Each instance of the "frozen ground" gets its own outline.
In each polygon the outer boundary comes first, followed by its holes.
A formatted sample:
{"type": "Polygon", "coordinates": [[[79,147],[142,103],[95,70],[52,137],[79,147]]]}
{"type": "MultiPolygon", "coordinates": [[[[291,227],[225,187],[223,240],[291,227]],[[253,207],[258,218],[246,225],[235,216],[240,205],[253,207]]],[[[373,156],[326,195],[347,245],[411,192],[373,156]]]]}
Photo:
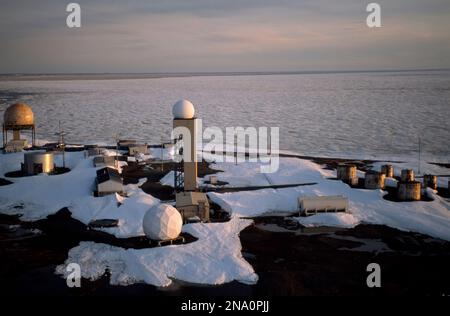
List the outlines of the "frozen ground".
{"type": "MultiPolygon", "coordinates": [[[[335,171],[326,170],[311,161],[294,158],[281,158],[279,172],[264,175],[259,173],[259,165],[246,163],[236,165],[217,162],[213,167],[225,171],[218,174],[220,180],[227,181],[231,187],[313,182],[318,184],[280,189],[268,189],[219,194],[209,193],[210,198],[232,214],[230,222],[207,224],[202,223],[185,225],[183,231],[197,237],[197,241],[183,245],[144,249],[125,249],[104,244],[84,241],[70,251],[66,262],[80,262],[83,266],[83,276],[90,279],[99,279],[108,268],[111,273],[111,283],[124,285],[139,282],[144,282],[159,286],[171,285],[171,279],[178,279],[189,283],[219,284],[236,280],[246,283],[254,283],[258,279],[253,269],[242,256],[239,232],[253,221],[241,218],[259,216],[269,213],[282,215],[297,212],[297,198],[301,196],[342,194],[349,198],[350,214],[326,214],[296,219],[305,226],[323,226],[352,227],[360,223],[383,224],[403,230],[419,232],[450,241],[450,203],[430,191],[428,193],[435,199],[431,202],[397,203],[383,199],[383,191],[354,189],[339,181],[326,179],[335,176],[335,171]]],[[[68,152],[66,159],[71,171],[65,174],[54,176],[42,175],[10,179],[13,184],[0,187],[0,211],[7,214],[23,214],[22,220],[35,220],[44,218],[67,206],[74,217],[87,225],[93,219],[111,218],[119,220],[119,227],[102,229],[118,237],[142,236],[142,219],[146,211],[161,201],[141,191],[139,185],[127,185],[127,198],[114,195],[98,198],[92,196],[96,168],[92,165],[92,158],[86,158],[83,152],[68,152]]],[[[2,175],[6,172],[19,169],[23,154],[0,154],[0,171],[2,175]]],[[[64,264],[57,268],[57,273],[64,274],[64,264]]],[[[55,160],[58,166],[61,162],[59,155],[55,160]]]]}

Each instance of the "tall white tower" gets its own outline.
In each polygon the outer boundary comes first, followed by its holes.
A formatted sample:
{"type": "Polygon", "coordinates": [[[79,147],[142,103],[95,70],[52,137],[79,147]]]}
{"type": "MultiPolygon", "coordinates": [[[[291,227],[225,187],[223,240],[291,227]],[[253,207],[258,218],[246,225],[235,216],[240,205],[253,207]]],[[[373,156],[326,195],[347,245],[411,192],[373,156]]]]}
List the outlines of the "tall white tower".
{"type": "Polygon", "coordinates": [[[173,128],[186,128],[189,132],[190,139],[183,139],[183,151],[188,150],[188,148],[184,148],[184,146],[189,146],[190,159],[183,162],[184,174],[184,191],[197,191],[197,156],[196,152],[197,142],[197,119],[195,116],[195,110],[193,104],[187,100],[180,100],[174,104],[172,111],[173,117],[173,128]]]}

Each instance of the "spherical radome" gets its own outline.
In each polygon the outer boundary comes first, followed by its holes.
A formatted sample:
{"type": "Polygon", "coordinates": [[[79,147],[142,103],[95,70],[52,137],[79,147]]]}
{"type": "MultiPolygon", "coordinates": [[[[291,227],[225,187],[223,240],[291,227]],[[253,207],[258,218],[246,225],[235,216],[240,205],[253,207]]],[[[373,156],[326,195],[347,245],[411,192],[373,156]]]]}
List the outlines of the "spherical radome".
{"type": "Polygon", "coordinates": [[[29,125],[34,125],[34,115],[31,107],[24,103],[15,103],[7,108],[4,114],[4,124],[8,126],[29,125]]]}
{"type": "Polygon", "coordinates": [[[182,226],[182,219],[181,215],[176,208],[170,205],[166,204],[159,204],[152,207],[145,215],[143,221],[143,228],[144,232],[149,239],[156,240],[169,240],[178,237],[181,232],[182,226]]]}
{"type": "Polygon", "coordinates": [[[190,119],[194,118],[195,113],[195,109],[193,104],[190,101],[186,100],[178,100],[174,105],[172,111],[173,117],[176,119],[190,119]]]}

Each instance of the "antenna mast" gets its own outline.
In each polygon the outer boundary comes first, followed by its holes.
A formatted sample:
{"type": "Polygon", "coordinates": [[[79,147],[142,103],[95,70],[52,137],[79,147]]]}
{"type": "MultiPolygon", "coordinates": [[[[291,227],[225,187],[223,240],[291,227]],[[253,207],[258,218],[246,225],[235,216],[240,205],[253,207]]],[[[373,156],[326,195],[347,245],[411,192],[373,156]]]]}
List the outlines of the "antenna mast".
{"type": "Polygon", "coordinates": [[[65,137],[66,133],[64,131],[61,126],[61,121],[59,121],[59,131],[55,134],[59,136],[59,142],[58,147],[61,151],[62,149],[63,159],[63,168],[67,167],[66,166],[65,161],[65,137]]]}

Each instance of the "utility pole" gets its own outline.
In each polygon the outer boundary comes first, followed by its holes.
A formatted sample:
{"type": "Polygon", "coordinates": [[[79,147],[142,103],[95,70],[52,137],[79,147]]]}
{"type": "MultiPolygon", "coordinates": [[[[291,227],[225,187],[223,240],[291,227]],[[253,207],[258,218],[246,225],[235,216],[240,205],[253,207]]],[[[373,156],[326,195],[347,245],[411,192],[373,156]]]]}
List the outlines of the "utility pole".
{"type": "Polygon", "coordinates": [[[161,170],[163,173],[164,169],[163,154],[164,146],[163,142],[163,138],[161,135],[161,149],[160,147],[161,155],[161,170]]]}
{"type": "Polygon", "coordinates": [[[421,138],[419,134],[418,139],[418,144],[419,148],[418,157],[418,175],[422,174],[421,173],[421,138]]]}
{"type": "Polygon", "coordinates": [[[120,134],[116,133],[115,138],[116,145],[115,162],[115,167],[118,168],[118,159],[119,143],[119,135],[120,134]]]}
{"type": "Polygon", "coordinates": [[[61,126],[61,121],[59,121],[59,131],[55,134],[59,136],[59,141],[58,148],[62,150],[63,164],[63,168],[67,167],[66,166],[65,161],[65,137],[66,133],[64,131],[61,126]]]}

